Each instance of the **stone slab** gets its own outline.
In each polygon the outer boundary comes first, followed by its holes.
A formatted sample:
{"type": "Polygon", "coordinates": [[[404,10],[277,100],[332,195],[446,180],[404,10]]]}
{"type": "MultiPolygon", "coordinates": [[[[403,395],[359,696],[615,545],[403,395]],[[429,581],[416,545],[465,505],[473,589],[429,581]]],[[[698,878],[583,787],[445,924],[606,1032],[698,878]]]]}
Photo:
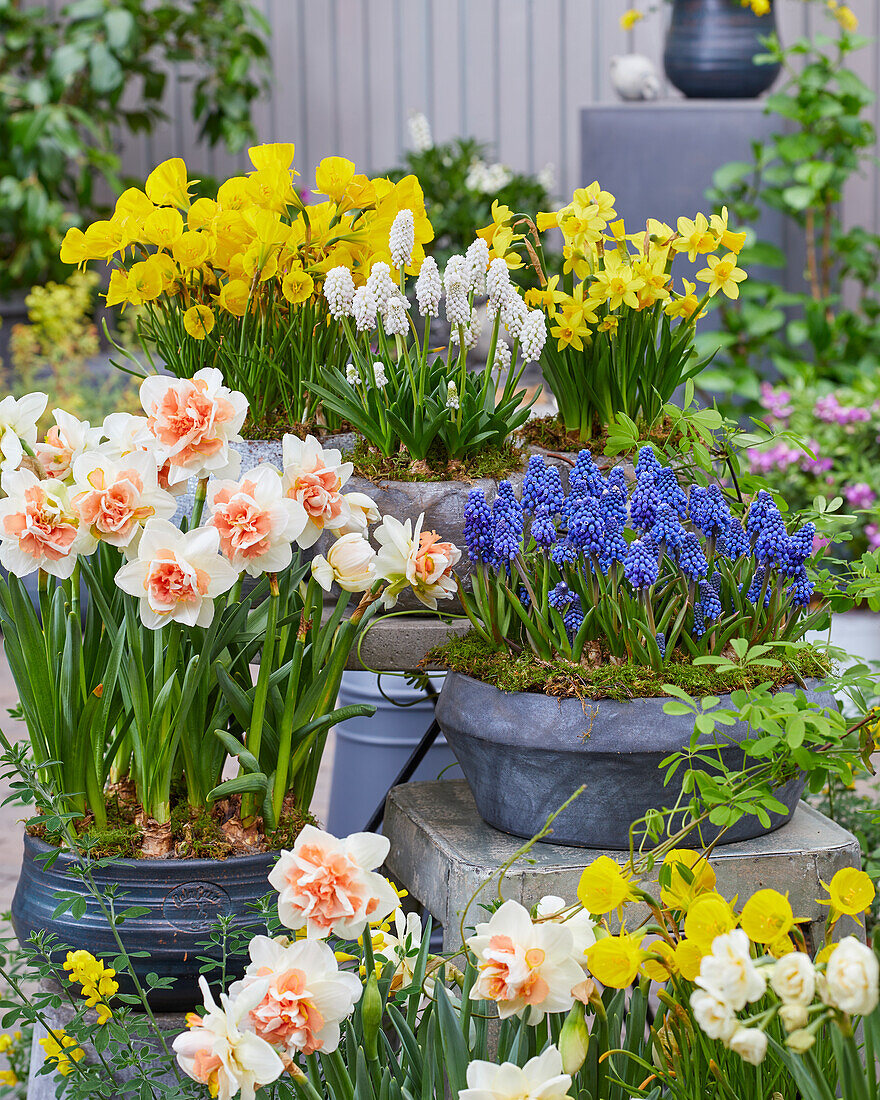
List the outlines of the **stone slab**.
{"type": "MultiPolygon", "coordinates": [[[[453,949],[460,947],[462,915],[471,899],[464,927],[471,927],[482,918],[479,904],[498,897],[497,871],[527,843],[491,828],[479,818],[467,783],[454,780],[442,782],[412,783],[392,789],[387,800],[383,830],[392,845],[385,867],[444,926],[444,948],[453,949]]],[[[743,901],[759,889],[772,888],[788,894],[796,916],[810,920],[809,932],[820,937],[827,911],[815,901],[826,892],[819,885],[844,866],[860,866],[860,851],[854,836],[801,801],[788,824],[760,839],[718,846],[711,855],[721,893],[730,899],[736,893],[743,901]]],[[[602,853],[623,864],[628,854],[539,843],[509,868],[501,886],[501,894],[530,906],[549,893],[573,901],[583,867],[602,853]]],[[[651,893],[659,894],[657,883],[642,882],[651,893]]],[[[634,909],[632,919],[641,919],[634,909]]]]}
{"type": "Polygon", "coordinates": [[[439,616],[406,614],[377,620],[367,630],[359,646],[355,646],[350,653],[346,668],[352,670],[370,669],[380,671],[408,671],[418,668],[423,658],[431,649],[447,640],[452,636],[466,633],[470,627],[469,621],[464,617],[454,620],[445,620],[439,616]]]}

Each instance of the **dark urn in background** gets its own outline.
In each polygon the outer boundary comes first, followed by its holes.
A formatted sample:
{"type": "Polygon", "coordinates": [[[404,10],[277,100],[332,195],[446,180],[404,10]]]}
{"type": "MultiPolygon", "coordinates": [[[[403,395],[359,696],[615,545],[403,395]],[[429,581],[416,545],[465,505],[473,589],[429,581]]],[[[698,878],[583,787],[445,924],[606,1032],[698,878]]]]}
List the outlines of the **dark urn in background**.
{"type": "Polygon", "coordinates": [[[772,5],[767,13],[759,16],[749,6],[743,7],[739,0],[673,0],[672,18],[667,35],[664,54],[665,72],[671,83],[689,98],[719,99],[724,98],[755,98],[771,86],[779,72],[779,64],[755,64],[753,58],[765,51],[760,39],[776,31],[775,13],[772,5]]]}

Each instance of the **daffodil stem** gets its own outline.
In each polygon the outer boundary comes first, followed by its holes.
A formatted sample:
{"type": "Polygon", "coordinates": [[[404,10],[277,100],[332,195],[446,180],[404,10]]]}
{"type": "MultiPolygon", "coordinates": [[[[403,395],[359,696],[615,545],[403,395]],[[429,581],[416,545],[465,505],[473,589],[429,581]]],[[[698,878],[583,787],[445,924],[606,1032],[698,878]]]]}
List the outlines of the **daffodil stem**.
{"type": "MultiPolygon", "coordinates": [[[[251,718],[251,724],[246,741],[247,750],[259,761],[264,720],[274,653],[278,618],[278,607],[280,600],[279,588],[276,573],[268,574],[270,589],[266,631],[260,662],[260,667],[254,695],[254,703],[251,718]]],[[[252,825],[257,817],[257,800],[255,792],[246,792],[242,797],[241,820],[245,827],[252,825]]]]}

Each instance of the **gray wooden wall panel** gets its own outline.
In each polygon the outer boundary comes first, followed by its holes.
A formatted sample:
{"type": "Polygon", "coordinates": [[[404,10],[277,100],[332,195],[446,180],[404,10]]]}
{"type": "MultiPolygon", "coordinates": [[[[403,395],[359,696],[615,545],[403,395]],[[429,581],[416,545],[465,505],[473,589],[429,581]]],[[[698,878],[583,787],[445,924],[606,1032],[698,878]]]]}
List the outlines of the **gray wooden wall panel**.
{"type": "MultiPolygon", "coordinates": [[[[393,165],[408,142],[407,117],[412,110],[428,115],[437,141],[468,133],[493,143],[499,158],[517,169],[536,171],[553,162],[560,197],[587,180],[579,180],[578,110],[584,105],[614,99],[607,63],[613,54],[636,50],[661,65],[665,11],[624,32],[618,19],[631,0],[258,0],[273,29],[274,93],[254,111],[260,140],[294,140],[301,187],[312,188],[314,163],[332,152],[348,156],[365,172],[379,171],[393,165]]],[[[170,155],[184,155],[193,173],[225,176],[248,168],[247,156],[198,146],[188,112],[189,85],[171,73],[166,107],[172,118],[151,137],[128,139],[123,149],[124,169],[141,179],[151,165],[170,155]]],[[[880,172],[871,167],[847,189],[844,205],[845,221],[880,230],[880,172]]],[[[857,56],[856,70],[876,90],[880,71],[880,0],[849,0],[865,33],[879,39],[857,56]]],[[[827,28],[823,5],[799,0],[775,0],[783,40],[827,28]]],[[[880,110],[875,103],[873,122],[880,123],[880,110]]]]}

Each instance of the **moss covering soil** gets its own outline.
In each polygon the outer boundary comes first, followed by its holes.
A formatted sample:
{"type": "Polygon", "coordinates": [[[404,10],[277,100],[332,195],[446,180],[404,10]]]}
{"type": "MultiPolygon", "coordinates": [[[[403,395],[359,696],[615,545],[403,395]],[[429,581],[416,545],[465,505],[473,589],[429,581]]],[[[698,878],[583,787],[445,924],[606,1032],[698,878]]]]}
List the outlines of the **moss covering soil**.
{"type": "Polygon", "coordinates": [[[523,468],[526,456],[522,448],[510,438],[499,445],[483,449],[460,460],[451,459],[439,446],[432,449],[424,460],[415,460],[405,448],[391,456],[385,457],[360,438],[355,447],[346,457],[353,462],[356,474],[371,481],[390,480],[405,482],[473,481],[482,478],[499,479],[523,468]]]}
{"type": "Polygon", "coordinates": [[[508,692],[530,692],[559,697],[626,700],[639,697],[658,698],[668,695],[662,690],[664,683],[677,686],[692,696],[719,695],[741,688],[749,689],[769,680],[776,688],[827,674],[830,665],[820,652],[811,648],[801,649],[784,660],[779,668],[758,665],[721,671],[714,666],[696,666],[686,660],[673,659],[659,671],[630,663],[612,663],[607,653],[597,650],[595,663],[576,665],[562,659],[543,661],[527,650],[519,654],[497,651],[475,633],[471,632],[436,647],[426,655],[424,664],[462,673],[508,692]]]}
{"type": "MultiPolygon", "coordinates": [[[[304,825],[318,823],[310,813],[299,810],[288,795],[278,826],[267,833],[258,818],[257,826],[245,831],[240,822],[240,798],[228,799],[198,811],[189,806],[184,797],[172,802],[168,858],[221,860],[231,857],[290,848],[304,825]]],[[[74,830],[94,858],[156,858],[155,853],[143,850],[151,833],[156,831],[155,823],[145,822],[143,813],[138,806],[129,787],[120,785],[109,790],[106,797],[107,823],[104,828],[98,828],[93,817],[88,815],[74,822],[74,830]]],[[[55,847],[66,847],[66,840],[59,832],[52,832],[36,822],[28,826],[28,833],[55,847]]]]}
{"type": "MultiPolygon", "coordinates": [[[[577,452],[586,447],[595,455],[603,454],[608,441],[608,430],[606,425],[594,425],[594,432],[589,440],[581,440],[577,431],[567,431],[557,415],[549,415],[530,419],[524,424],[517,434],[526,444],[557,452],[568,453],[577,452]]],[[[640,428],[640,440],[647,442],[660,446],[681,437],[680,431],[673,434],[671,421],[668,417],[650,429],[640,428]]]]}

